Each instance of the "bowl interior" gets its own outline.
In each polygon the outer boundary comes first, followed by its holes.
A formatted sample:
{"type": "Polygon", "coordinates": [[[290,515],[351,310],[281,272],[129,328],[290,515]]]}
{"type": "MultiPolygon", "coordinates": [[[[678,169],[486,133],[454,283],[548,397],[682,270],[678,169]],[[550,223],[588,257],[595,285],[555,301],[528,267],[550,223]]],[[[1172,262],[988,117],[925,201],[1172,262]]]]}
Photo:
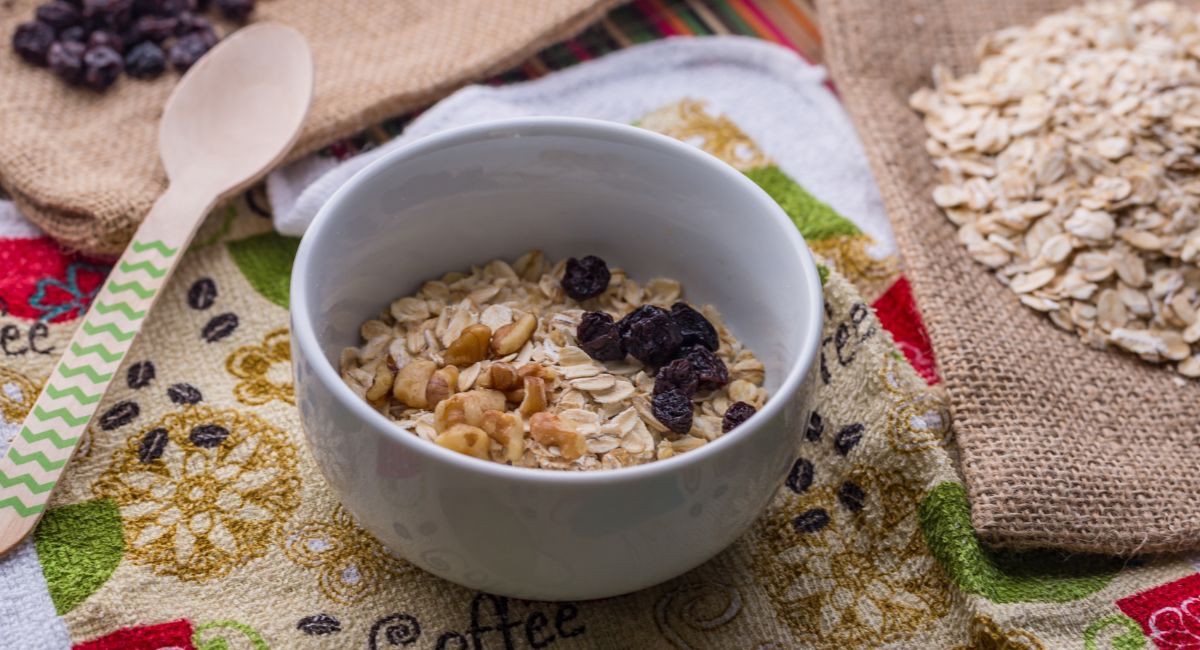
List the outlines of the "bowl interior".
{"type": "Polygon", "coordinates": [[[813,351],[822,319],[817,272],[797,231],[774,202],[740,173],[689,146],[635,128],[588,121],[542,119],[473,127],[428,139],[387,156],[354,178],[325,206],[306,239],[295,289],[304,293],[296,319],[309,323],[324,356],[335,368],[341,348],[358,344],[359,325],[395,299],[415,292],[423,281],[500,257],[510,261],[532,248],[540,249],[552,260],[594,253],[641,282],[660,275],[680,280],[689,303],[716,305],[730,327],[765,363],[767,389],[774,393],[797,364],[813,351]]]}

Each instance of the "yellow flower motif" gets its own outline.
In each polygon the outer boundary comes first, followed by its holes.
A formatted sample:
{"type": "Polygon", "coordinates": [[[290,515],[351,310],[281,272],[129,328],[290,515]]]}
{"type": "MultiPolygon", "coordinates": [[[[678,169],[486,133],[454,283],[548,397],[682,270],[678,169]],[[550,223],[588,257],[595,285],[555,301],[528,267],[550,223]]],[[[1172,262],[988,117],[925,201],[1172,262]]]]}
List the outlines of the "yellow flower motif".
{"type": "Polygon", "coordinates": [[[879,474],[865,470],[849,477],[849,481],[862,489],[849,507],[840,503],[832,487],[816,488],[774,510],[757,525],[762,543],[754,547],[754,567],[778,613],[801,642],[823,648],[872,647],[904,640],[949,613],[950,597],[945,577],[925,546],[915,512],[919,494],[898,474],[879,474]]]}
{"type": "Polygon", "coordinates": [[[352,605],[375,593],[386,581],[408,575],[416,570],[413,566],[390,552],[356,523],[340,504],[334,511],[329,521],[307,521],[286,534],[283,549],[287,557],[300,566],[318,571],[318,587],[327,598],[339,604],[352,605]]]}
{"type": "Polygon", "coordinates": [[[708,113],[704,102],[690,99],[685,99],[651,112],[638,122],[639,126],[697,146],[741,171],[767,165],[769,161],[753,141],[725,116],[713,116],[708,113]]]}
{"type": "Polygon", "coordinates": [[[970,643],[964,646],[959,646],[954,650],[1044,650],[1045,648],[1041,641],[1031,634],[1022,630],[1003,630],[993,619],[981,614],[976,614],[972,619],[969,627],[970,643]]]}
{"type": "Polygon", "coordinates": [[[25,417],[31,409],[39,391],[39,387],[33,382],[18,373],[0,367],[0,442],[7,442],[18,430],[25,417]]]}
{"type": "Polygon", "coordinates": [[[126,543],[126,556],[158,573],[189,581],[215,579],[265,553],[283,524],[299,504],[300,483],[295,452],[284,433],[252,415],[194,405],[183,412],[170,414],[132,438],[114,454],[113,462],[92,487],[97,497],[113,499],[120,507],[126,543]]]}
{"type": "Polygon", "coordinates": [[[290,339],[288,329],[284,328],[269,333],[260,345],[243,346],[235,350],[226,361],[227,372],[243,380],[234,387],[235,397],[244,405],[262,405],[276,399],[295,405],[290,352],[290,339]]]}

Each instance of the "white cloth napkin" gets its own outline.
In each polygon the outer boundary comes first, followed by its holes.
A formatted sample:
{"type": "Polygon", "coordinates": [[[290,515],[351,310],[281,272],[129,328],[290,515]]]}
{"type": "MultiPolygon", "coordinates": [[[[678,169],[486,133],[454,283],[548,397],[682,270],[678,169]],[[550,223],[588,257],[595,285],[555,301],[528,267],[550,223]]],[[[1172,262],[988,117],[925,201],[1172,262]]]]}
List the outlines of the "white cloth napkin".
{"type": "Polygon", "coordinates": [[[848,218],[879,243],[871,252],[879,257],[895,252],[891,230],[859,140],[839,102],[825,85],[825,69],[808,63],[790,50],[755,39],[739,37],[671,38],[616,52],[533,81],[499,87],[475,85],[460,90],[415,119],[400,136],[382,146],[339,163],[332,158],[311,156],[271,173],[267,185],[277,230],[285,234],[301,235],[326,200],[357,171],[384,154],[425,136],[451,128],[501,118],[542,115],[576,116],[630,123],[665,105],[684,99],[702,100],[710,111],[727,116],[763,149],[764,153],[804,188],[848,218]]]}

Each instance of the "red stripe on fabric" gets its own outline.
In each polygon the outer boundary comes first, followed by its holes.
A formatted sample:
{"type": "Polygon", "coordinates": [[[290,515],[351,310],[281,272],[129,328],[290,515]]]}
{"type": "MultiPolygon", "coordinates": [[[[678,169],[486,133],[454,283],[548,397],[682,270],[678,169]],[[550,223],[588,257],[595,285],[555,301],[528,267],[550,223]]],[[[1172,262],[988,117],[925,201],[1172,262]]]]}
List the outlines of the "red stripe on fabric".
{"type": "Polygon", "coordinates": [[[931,342],[912,296],[911,287],[906,278],[901,277],[872,305],[883,327],[891,333],[897,347],[905,356],[914,368],[928,384],[933,385],[940,381],[931,342]]]}
{"type": "Polygon", "coordinates": [[[767,30],[775,36],[781,43],[802,54],[800,48],[777,27],[772,20],[763,13],[752,0],[740,0],[747,10],[755,16],[767,30]]]}
{"type": "Polygon", "coordinates": [[[642,14],[648,22],[656,28],[662,35],[667,36],[677,35],[676,31],[664,18],[662,13],[658,11],[646,0],[636,0],[632,3],[642,14]]]}

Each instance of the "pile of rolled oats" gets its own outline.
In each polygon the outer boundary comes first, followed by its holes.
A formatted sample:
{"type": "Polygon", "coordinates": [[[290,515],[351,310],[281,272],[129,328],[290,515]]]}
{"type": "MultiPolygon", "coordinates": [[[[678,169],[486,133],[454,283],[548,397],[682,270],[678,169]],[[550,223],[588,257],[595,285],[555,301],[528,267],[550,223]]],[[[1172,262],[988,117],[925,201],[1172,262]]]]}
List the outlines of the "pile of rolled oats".
{"type": "Polygon", "coordinates": [[[1200,22],[1195,12],[1168,2],[1155,2],[1134,9],[1132,2],[1094,3],[1043,18],[1035,26],[1007,28],[984,39],[978,48],[979,70],[956,78],[941,66],[933,69],[935,88],[918,90],[909,103],[924,116],[927,149],[941,173],[932,198],[959,228],[959,238],[974,259],[990,268],[1031,308],[1045,313],[1058,327],[1075,332],[1089,345],[1100,348],[1115,346],[1155,363],[1173,363],[1181,375],[1200,378],[1200,131],[1200,22]]]}
{"type": "MultiPolygon", "coordinates": [[[[356,393],[394,421],[428,441],[482,459],[526,467],[567,470],[589,470],[625,467],[663,459],[704,446],[754,413],[766,400],[763,364],[727,330],[715,308],[688,309],[692,319],[711,323],[712,345],[726,383],[716,387],[692,380],[687,396],[686,431],[662,423],[656,410],[655,367],[630,356],[602,362],[590,355],[611,356],[576,338],[586,313],[611,324],[639,308],[664,313],[682,297],[680,283],[659,277],[640,285],[618,268],[604,269],[583,278],[596,288],[582,301],[571,298],[564,289],[564,273],[570,274],[569,260],[550,266],[536,250],[509,264],[501,260],[425,283],[416,295],[395,300],[382,315],[361,325],[362,346],[344,349],[340,362],[342,378],[356,393]]],[[[660,393],[676,387],[660,379],[660,393]]]]}

